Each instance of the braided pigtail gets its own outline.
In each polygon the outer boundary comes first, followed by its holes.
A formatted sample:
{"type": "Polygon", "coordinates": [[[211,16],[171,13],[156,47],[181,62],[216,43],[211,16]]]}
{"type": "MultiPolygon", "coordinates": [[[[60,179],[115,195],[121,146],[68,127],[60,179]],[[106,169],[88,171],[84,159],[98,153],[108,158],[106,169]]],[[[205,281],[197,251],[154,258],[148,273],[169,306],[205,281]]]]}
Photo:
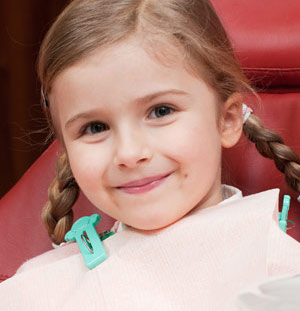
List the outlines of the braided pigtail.
{"type": "Polygon", "coordinates": [[[243,130],[247,138],[255,144],[257,149],[261,155],[268,158],[273,159],[277,168],[283,173],[285,174],[285,179],[288,185],[294,190],[300,193],[300,161],[299,157],[296,152],[289,147],[285,145],[283,140],[278,134],[273,132],[269,130],[264,127],[261,120],[257,116],[252,113],[246,121],[243,126],[243,130]]]}
{"type": "Polygon", "coordinates": [[[73,213],[72,208],[77,199],[79,191],[78,185],[73,177],[66,153],[64,153],[57,159],[56,172],[56,176],[50,185],[48,192],[49,199],[45,205],[42,212],[42,220],[48,231],[48,233],[51,239],[55,244],[59,244],[64,241],[64,236],[71,228],[73,221],[73,213]]]}

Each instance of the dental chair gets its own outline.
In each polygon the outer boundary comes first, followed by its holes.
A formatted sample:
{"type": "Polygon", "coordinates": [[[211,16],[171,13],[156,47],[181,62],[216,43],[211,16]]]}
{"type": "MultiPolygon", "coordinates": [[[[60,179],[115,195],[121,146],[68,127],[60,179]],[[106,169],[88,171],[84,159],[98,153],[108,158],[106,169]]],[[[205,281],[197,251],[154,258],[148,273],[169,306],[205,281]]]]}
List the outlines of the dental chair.
{"type": "MultiPolygon", "coordinates": [[[[258,103],[255,98],[249,98],[246,102],[263,121],[266,127],[279,133],[284,139],[286,144],[292,147],[300,155],[300,1],[292,0],[251,0],[213,0],[212,2],[226,29],[232,42],[236,53],[246,74],[252,82],[253,86],[259,90],[262,104],[258,103]]],[[[0,282],[12,276],[20,265],[27,260],[53,248],[50,240],[40,218],[42,208],[47,199],[47,188],[54,176],[55,162],[61,150],[59,144],[56,140],[50,146],[29,169],[19,181],[0,201],[0,282]]],[[[280,188],[280,207],[283,194],[289,194],[291,198],[289,217],[295,224],[293,228],[286,232],[300,242],[300,204],[297,200],[298,194],[292,191],[286,186],[283,174],[278,171],[271,160],[263,158],[256,150],[254,145],[243,137],[233,149],[224,150],[223,159],[223,173],[226,182],[241,189],[244,195],[250,194],[273,188],[280,188]]],[[[102,216],[100,223],[100,232],[112,227],[114,220],[95,208],[81,193],[73,209],[75,220],[83,216],[98,213],[102,216]]]]}

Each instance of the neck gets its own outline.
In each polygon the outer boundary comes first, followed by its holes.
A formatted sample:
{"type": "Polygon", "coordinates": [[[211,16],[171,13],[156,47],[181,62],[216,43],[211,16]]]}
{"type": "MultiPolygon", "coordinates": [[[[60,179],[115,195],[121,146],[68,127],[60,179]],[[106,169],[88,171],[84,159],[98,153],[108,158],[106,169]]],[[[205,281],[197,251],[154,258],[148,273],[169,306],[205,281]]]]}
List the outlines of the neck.
{"type": "Polygon", "coordinates": [[[213,182],[212,186],[207,193],[191,211],[191,212],[195,212],[201,209],[217,205],[218,204],[223,201],[222,191],[221,182],[221,175],[222,174],[218,173],[214,183],[213,182]]]}

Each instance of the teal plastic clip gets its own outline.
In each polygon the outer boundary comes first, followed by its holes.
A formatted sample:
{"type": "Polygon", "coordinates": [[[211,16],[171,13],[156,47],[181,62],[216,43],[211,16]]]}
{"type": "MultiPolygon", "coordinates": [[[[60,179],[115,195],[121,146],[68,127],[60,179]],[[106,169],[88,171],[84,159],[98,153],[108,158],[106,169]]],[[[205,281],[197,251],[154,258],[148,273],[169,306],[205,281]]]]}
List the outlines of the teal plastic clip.
{"type": "Polygon", "coordinates": [[[279,212],[279,226],[285,233],[287,229],[288,215],[290,205],[290,201],[291,197],[288,195],[284,195],[283,201],[283,205],[282,210],[283,211],[279,212]]]}
{"type": "Polygon", "coordinates": [[[104,261],[107,257],[106,253],[103,246],[100,238],[95,228],[95,226],[100,222],[101,216],[97,214],[94,214],[90,216],[85,216],[77,220],[73,225],[71,229],[65,236],[65,241],[76,241],[78,244],[84,260],[88,268],[92,269],[104,261]]]}

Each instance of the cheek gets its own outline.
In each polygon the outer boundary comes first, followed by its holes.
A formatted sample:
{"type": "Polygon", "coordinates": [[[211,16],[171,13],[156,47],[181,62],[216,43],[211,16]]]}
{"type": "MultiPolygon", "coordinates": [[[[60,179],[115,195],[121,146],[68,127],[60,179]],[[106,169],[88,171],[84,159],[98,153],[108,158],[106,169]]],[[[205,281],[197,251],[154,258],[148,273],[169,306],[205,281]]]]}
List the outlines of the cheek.
{"type": "Polygon", "coordinates": [[[221,142],[219,132],[215,126],[196,125],[180,132],[175,133],[173,142],[166,151],[173,161],[177,162],[180,169],[180,175],[184,177],[180,189],[184,198],[185,206],[188,206],[187,210],[190,210],[191,206],[196,206],[215,186],[221,182],[220,178],[221,154],[221,142]]]}
{"type": "Polygon", "coordinates": [[[192,119],[175,125],[169,129],[169,133],[161,133],[159,141],[163,142],[160,147],[164,149],[164,153],[174,158],[174,160],[189,166],[196,166],[201,162],[205,168],[208,168],[220,161],[221,151],[221,138],[214,121],[208,122],[201,122],[201,121],[192,119]]]}
{"type": "Polygon", "coordinates": [[[80,188],[85,192],[94,191],[94,189],[99,189],[101,186],[101,178],[105,173],[106,164],[109,157],[102,149],[99,145],[89,144],[79,145],[72,145],[66,146],[67,151],[71,168],[74,176],[80,188]]]}

